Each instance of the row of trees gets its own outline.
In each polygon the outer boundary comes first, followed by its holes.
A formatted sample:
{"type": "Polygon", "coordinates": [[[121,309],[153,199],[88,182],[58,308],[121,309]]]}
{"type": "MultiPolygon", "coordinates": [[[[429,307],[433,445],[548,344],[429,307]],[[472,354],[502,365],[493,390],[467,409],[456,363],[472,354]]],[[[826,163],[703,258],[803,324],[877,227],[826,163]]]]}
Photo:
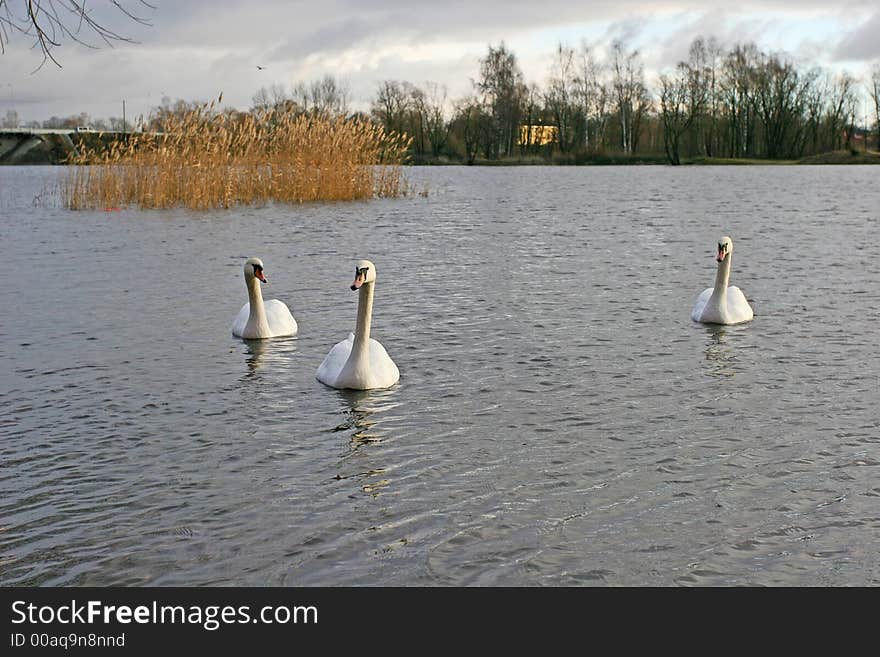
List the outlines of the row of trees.
{"type": "Polygon", "coordinates": [[[503,45],[489,47],[469,94],[448,104],[445,90],[432,82],[420,88],[407,82],[387,81],[380,83],[369,114],[388,130],[403,131],[413,136],[413,155],[417,158],[446,155],[474,162],[479,156],[488,160],[531,155],[569,159],[609,154],[637,155],[664,154],[672,164],[695,157],[787,159],[834,150],[867,146],[867,123],[880,132],[880,63],[875,65],[865,87],[872,103],[873,118],[863,114],[860,82],[847,73],[834,75],[817,66],[801,67],[784,54],[765,53],[749,42],[725,51],[714,39],[697,38],[690,46],[688,59],[662,75],[654,92],[648,87],[640,54],[617,41],[603,59],[586,42],[576,49],[561,43],[555,52],[544,86],[526,83],[514,54],[503,45]]]}
{"type": "MultiPolygon", "coordinates": [[[[412,139],[411,155],[417,160],[446,157],[474,162],[479,157],[492,161],[516,156],[616,152],[635,155],[641,144],[653,103],[644,81],[643,67],[637,51],[628,51],[622,43],[615,43],[607,69],[585,45],[578,51],[559,45],[546,89],[526,83],[516,57],[504,44],[489,46],[487,55],[479,61],[479,77],[472,82],[472,90],[464,97],[450,101],[446,87],[431,82],[418,86],[406,81],[388,80],[380,82],[366,118],[379,122],[389,132],[407,133],[412,139]]],[[[346,88],[330,76],[310,85],[298,84],[290,92],[278,85],[260,89],[253,97],[253,110],[292,108],[302,111],[346,111],[349,95],[346,88]]]]}
{"type": "MultiPolygon", "coordinates": [[[[834,150],[863,148],[880,138],[880,62],[875,64],[864,87],[848,73],[833,75],[819,67],[798,65],[784,54],[766,53],[750,42],[725,50],[713,39],[696,38],[691,44],[687,60],[660,75],[653,91],[647,84],[641,55],[618,40],[604,56],[585,42],[576,48],[560,44],[555,51],[543,86],[526,82],[516,57],[503,43],[489,46],[467,95],[451,100],[444,86],[431,82],[418,86],[406,81],[386,80],[379,84],[367,112],[352,113],[349,86],[332,76],[286,88],[280,85],[259,89],[252,99],[251,113],[291,112],[353,117],[376,122],[388,132],[406,133],[411,139],[410,155],[414,162],[448,159],[464,161],[542,158],[575,162],[603,156],[662,157],[675,164],[694,157],[791,159],[834,150]],[[872,117],[865,116],[863,91],[870,100],[872,117]],[[865,132],[868,122],[873,122],[874,136],[865,132]]],[[[197,109],[203,104],[165,98],[142,125],[145,129],[161,131],[169,120],[197,109]]],[[[44,121],[41,127],[72,127],[87,125],[96,129],[130,129],[119,118],[93,122],[86,114],[44,121]]],[[[216,110],[232,114],[244,114],[234,109],[216,110]]]]}
{"type": "MultiPolygon", "coordinates": [[[[783,55],[762,53],[753,44],[739,45],[725,53],[714,40],[696,39],[691,46],[688,61],[679,63],[674,71],[660,76],[659,111],[665,151],[671,162],[678,163],[682,154],[737,158],[797,158],[810,154],[853,147],[857,136],[867,139],[865,131],[858,134],[857,126],[869,118],[859,112],[862,104],[858,81],[846,72],[833,76],[818,67],[801,69],[783,55]]],[[[867,91],[873,100],[875,128],[880,116],[880,65],[875,65],[867,91]]]]}

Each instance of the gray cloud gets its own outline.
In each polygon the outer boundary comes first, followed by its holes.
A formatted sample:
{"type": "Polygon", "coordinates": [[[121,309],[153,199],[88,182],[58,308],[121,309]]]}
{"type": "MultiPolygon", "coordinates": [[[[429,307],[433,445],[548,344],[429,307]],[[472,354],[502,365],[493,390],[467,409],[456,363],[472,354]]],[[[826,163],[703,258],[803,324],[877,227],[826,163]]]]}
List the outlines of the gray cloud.
{"type": "Polygon", "coordinates": [[[680,28],[661,41],[653,63],[657,70],[675,67],[678,63],[688,59],[690,46],[694,40],[701,37],[707,40],[713,37],[722,48],[727,49],[737,44],[752,41],[758,43],[762,42],[770,26],[767,21],[738,18],[725,8],[717,8],[699,15],[695,20],[683,22],[680,28]]]}
{"type": "Polygon", "coordinates": [[[634,17],[618,21],[613,22],[606,31],[605,40],[610,43],[618,40],[625,44],[630,44],[637,41],[645,29],[649,21],[646,17],[634,17]]]}
{"type": "Polygon", "coordinates": [[[839,60],[868,60],[880,57],[880,10],[857,29],[843,38],[834,52],[835,58],[839,60]]]}
{"type": "Polygon", "coordinates": [[[315,52],[338,51],[359,43],[370,38],[379,38],[382,34],[382,29],[372,21],[355,18],[347,18],[338,23],[322,26],[299,38],[288,39],[281,45],[270,50],[266,57],[267,61],[283,61],[293,58],[299,58],[315,52]]]}
{"type": "MultiPolygon", "coordinates": [[[[752,40],[768,51],[780,48],[770,40],[771,28],[789,16],[801,18],[845,16],[852,30],[837,44],[803,38],[802,52],[848,62],[880,56],[876,36],[880,22],[875,0],[849,0],[832,7],[824,0],[762,2],[742,0],[735,5],[719,0],[600,0],[596,2],[481,0],[409,0],[324,0],[320,2],[273,0],[186,2],[150,0],[158,9],[143,11],[154,26],[140,27],[96,3],[113,28],[139,42],[93,51],[68,43],[56,51],[64,67],[61,71],[50,65],[31,75],[40,60],[23,37],[14,39],[0,59],[3,71],[0,89],[0,116],[13,100],[25,120],[86,111],[99,118],[119,114],[123,97],[131,113],[146,113],[166,95],[175,98],[207,100],[224,91],[224,104],[247,108],[256,89],[274,84],[289,85],[330,73],[347,80],[354,100],[367,103],[382,79],[404,79],[419,84],[429,80],[447,84],[452,98],[465,93],[488,44],[504,40],[520,59],[530,81],[543,84],[555,41],[579,42],[579,31],[591,31],[591,42],[606,48],[615,37],[641,52],[647,68],[655,71],[685,58],[692,38],[715,36],[723,45],[752,40]],[[775,23],[766,18],[772,10],[775,23]]],[[[127,0],[126,8],[143,9],[136,0],[127,0]]]]}

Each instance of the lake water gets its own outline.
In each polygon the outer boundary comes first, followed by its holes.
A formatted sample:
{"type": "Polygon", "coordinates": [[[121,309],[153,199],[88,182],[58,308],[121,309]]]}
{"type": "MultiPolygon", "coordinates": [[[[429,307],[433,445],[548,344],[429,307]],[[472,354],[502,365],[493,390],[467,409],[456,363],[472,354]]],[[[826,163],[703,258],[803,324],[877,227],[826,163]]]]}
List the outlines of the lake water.
{"type": "Polygon", "coordinates": [[[422,195],[365,202],[248,208],[225,211],[65,211],[53,191],[61,169],[0,167],[0,229],[5,274],[0,299],[0,585],[880,585],[880,350],[879,167],[631,167],[410,168],[406,174],[422,195]],[[358,258],[372,259],[378,272],[372,330],[402,371],[399,383],[386,391],[340,392],[317,383],[314,372],[331,346],[353,330],[358,299],[348,288],[358,258]],[[241,266],[248,256],[262,257],[269,282],[263,295],[287,302],[300,324],[300,336],[249,344],[231,337],[230,324],[246,298],[241,266]],[[753,323],[709,328],[689,320],[693,300],[714,281],[716,240],[726,233],[735,239],[731,284],[742,287],[757,313],[753,323]]]}

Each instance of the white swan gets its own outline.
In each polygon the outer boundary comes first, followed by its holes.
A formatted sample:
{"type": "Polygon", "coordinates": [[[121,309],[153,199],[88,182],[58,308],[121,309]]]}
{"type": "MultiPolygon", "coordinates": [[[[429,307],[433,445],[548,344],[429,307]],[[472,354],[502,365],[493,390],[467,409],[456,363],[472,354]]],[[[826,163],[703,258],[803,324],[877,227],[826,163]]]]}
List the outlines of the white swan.
{"type": "Polygon", "coordinates": [[[752,320],[754,316],[753,310],[742,291],[737,286],[728,286],[732,258],[733,244],[731,237],[724,236],[718,244],[718,250],[716,259],[718,263],[715,284],[714,288],[708,288],[699,295],[693,308],[691,317],[694,321],[715,324],[736,324],[752,320]]]}
{"type": "Polygon", "coordinates": [[[371,318],[376,276],[376,269],[372,261],[362,260],[356,263],[356,275],[350,290],[360,290],[359,296],[356,332],[334,346],[317,369],[316,377],[320,382],[332,387],[342,389],[357,389],[361,390],[390,387],[399,380],[399,370],[382,345],[374,339],[370,338],[371,318]]]}
{"type": "Polygon", "coordinates": [[[297,323],[286,304],[275,298],[264,302],[259,284],[268,282],[263,273],[263,262],[258,258],[249,258],[244,265],[244,274],[249,300],[241,309],[233,322],[232,329],[233,335],[244,339],[260,339],[295,335],[298,330],[297,323]]]}

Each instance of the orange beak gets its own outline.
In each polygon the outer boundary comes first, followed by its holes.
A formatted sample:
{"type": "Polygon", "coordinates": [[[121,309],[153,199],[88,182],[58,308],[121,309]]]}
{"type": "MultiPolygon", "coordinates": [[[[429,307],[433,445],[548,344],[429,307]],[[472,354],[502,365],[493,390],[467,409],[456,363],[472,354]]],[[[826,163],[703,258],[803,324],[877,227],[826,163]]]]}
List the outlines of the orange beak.
{"type": "Polygon", "coordinates": [[[359,271],[356,276],[351,286],[350,286],[352,291],[358,290],[363,284],[365,279],[365,275],[359,271]]]}

